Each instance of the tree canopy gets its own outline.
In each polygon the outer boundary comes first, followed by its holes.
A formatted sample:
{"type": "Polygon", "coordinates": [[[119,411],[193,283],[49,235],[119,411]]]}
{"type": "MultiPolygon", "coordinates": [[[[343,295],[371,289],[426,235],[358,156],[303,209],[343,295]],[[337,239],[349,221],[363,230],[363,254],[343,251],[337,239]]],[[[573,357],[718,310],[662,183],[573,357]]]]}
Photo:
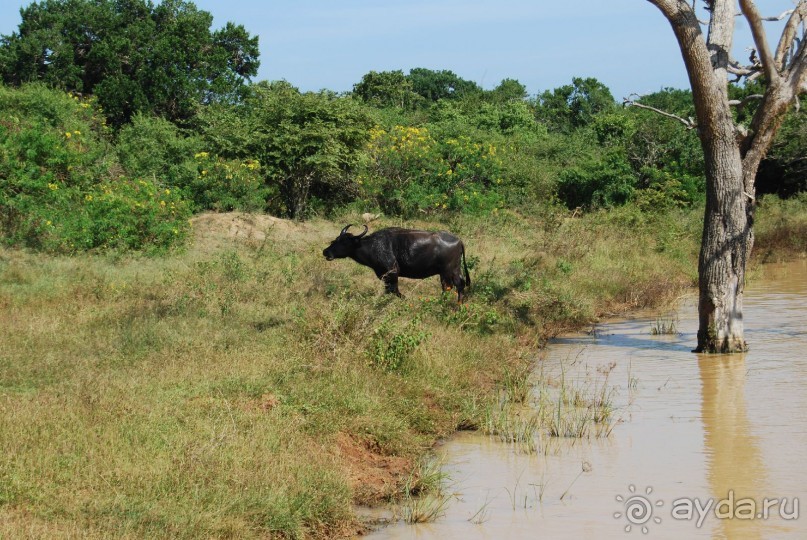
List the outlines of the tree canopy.
{"type": "Polygon", "coordinates": [[[245,84],[258,70],[258,38],[250,36],[243,26],[229,23],[219,30],[211,31],[212,15],[196,8],[193,3],[180,0],[166,0],[157,5],[147,0],[46,0],[21,9],[22,21],[17,31],[0,39],[0,76],[5,83],[14,85],[38,81],[80,95],[95,94],[109,121],[118,127],[138,112],[151,112],[176,122],[190,118],[198,103],[236,100],[242,96],[245,84]]]}

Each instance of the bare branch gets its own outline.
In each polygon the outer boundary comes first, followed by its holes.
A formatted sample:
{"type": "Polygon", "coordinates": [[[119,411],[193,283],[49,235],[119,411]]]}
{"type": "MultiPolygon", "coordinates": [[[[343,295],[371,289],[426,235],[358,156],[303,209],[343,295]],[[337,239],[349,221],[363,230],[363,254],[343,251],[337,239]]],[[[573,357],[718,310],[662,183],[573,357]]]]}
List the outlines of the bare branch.
{"type": "Polygon", "coordinates": [[[752,0],[740,0],[739,2],[742,13],[748,21],[760,60],[765,74],[769,82],[773,83],[779,79],[779,73],[776,68],[774,57],[770,49],[762,22],[762,17],[756,6],[752,0]]]}
{"type": "Polygon", "coordinates": [[[744,66],[734,59],[730,59],[727,68],[728,73],[736,76],[736,79],[732,82],[739,82],[744,77],[749,77],[753,75],[758,75],[763,68],[756,58],[755,52],[752,48],[752,52],[750,60],[751,64],[744,66]]]}
{"type": "Polygon", "coordinates": [[[753,94],[746,97],[742,100],[730,100],[729,105],[733,106],[737,106],[738,108],[742,108],[752,101],[756,100],[760,100],[764,98],[764,96],[760,94],[753,94]]]}
{"type": "MultiPolygon", "coordinates": [[[[635,100],[629,97],[627,98],[623,98],[623,107],[631,106],[652,111],[665,117],[673,119],[683,124],[688,129],[693,129],[697,128],[697,124],[693,118],[684,118],[668,112],[659,109],[654,107],[642,104],[635,100]]],[[[638,98],[642,98],[637,94],[631,94],[631,96],[635,96],[638,98]]]]}
{"type": "Polygon", "coordinates": [[[778,44],[774,59],[777,71],[783,72],[787,67],[787,52],[793,49],[794,41],[798,41],[796,34],[799,27],[807,17],[807,2],[800,0],[799,3],[793,11],[784,28],[778,44]]]}
{"type": "Polygon", "coordinates": [[[794,9],[790,9],[783,12],[779,15],[777,16],[771,16],[767,17],[761,16],[761,20],[770,22],[779,21],[783,19],[787,16],[791,14],[795,11],[794,9]]]}

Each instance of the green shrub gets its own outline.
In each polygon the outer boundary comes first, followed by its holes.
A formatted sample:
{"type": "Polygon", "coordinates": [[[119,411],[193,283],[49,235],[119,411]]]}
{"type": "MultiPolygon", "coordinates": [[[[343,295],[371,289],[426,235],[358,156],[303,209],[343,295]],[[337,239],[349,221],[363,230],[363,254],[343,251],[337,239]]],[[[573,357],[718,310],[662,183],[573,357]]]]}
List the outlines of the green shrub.
{"type": "Polygon", "coordinates": [[[379,207],[387,213],[408,216],[437,213],[445,211],[461,211],[475,214],[496,211],[503,199],[496,187],[502,183],[502,161],[494,144],[483,144],[462,136],[437,140],[426,127],[396,126],[389,131],[378,128],[371,131],[370,160],[366,172],[358,180],[365,185],[367,194],[377,202],[379,207]]]}
{"type": "Polygon", "coordinates": [[[121,128],[115,149],[121,164],[129,177],[143,177],[158,178],[168,187],[180,187],[189,185],[197,177],[197,164],[193,156],[202,149],[202,141],[197,137],[185,136],[177,126],[162,118],[137,113],[130,123],[121,128]]]}
{"type": "Polygon", "coordinates": [[[558,197],[571,209],[578,207],[610,207],[624,204],[633,198],[636,186],[636,177],[629,165],[621,156],[615,153],[609,153],[604,159],[563,171],[560,175],[558,187],[558,197]]]}
{"type": "Polygon", "coordinates": [[[269,197],[277,194],[277,190],[265,184],[261,172],[261,165],[255,160],[245,160],[227,159],[204,152],[200,152],[193,155],[196,162],[196,175],[187,184],[180,186],[186,195],[193,200],[198,209],[210,209],[218,211],[244,210],[249,211],[259,211],[265,208],[269,197]]]}
{"type": "Polygon", "coordinates": [[[410,356],[421,343],[428,338],[428,333],[421,329],[421,316],[415,316],[402,328],[396,328],[390,320],[386,319],[374,330],[369,347],[369,354],[373,365],[388,371],[397,371],[403,369],[410,356]]]}
{"type": "Polygon", "coordinates": [[[110,147],[105,125],[91,101],[86,101],[37,85],[16,89],[0,88],[0,211],[0,236],[6,244],[60,252],[74,252],[89,249],[162,249],[182,240],[188,228],[189,207],[176,192],[171,191],[155,178],[135,180],[120,175],[120,165],[108,157],[110,147]]]}

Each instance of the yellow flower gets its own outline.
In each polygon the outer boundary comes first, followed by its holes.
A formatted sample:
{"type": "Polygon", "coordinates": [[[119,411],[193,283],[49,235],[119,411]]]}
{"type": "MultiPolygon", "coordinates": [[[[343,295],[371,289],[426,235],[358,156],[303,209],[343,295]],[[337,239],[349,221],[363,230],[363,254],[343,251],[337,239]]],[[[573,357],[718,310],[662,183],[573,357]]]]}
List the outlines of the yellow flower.
{"type": "Polygon", "coordinates": [[[160,206],[163,207],[167,206],[166,205],[165,201],[161,200],[160,202],[160,206]]]}
{"type": "Polygon", "coordinates": [[[65,136],[67,139],[71,138],[72,134],[69,132],[65,132],[65,136]]]}
{"type": "Polygon", "coordinates": [[[171,192],[170,189],[165,189],[164,192],[166,195],[170,195],[171,192]]]}
{"type": "Polygon", "coordinates": [[[73,134],[80,136],[81,134],[82,133],[78,130],[74,130],[73,134]]]}
{"type": "Polygon", "coordinates": [[[53,191],[58,190],[58,184],[54,183],[48,183],[48,188],[53,191]]]}
{"type": "Polygon", "coordinates": [[[93,196],[91,195],[86,195],[85,197],[85,201],[89,201],[88,202],[93,200],[93,196]]]}

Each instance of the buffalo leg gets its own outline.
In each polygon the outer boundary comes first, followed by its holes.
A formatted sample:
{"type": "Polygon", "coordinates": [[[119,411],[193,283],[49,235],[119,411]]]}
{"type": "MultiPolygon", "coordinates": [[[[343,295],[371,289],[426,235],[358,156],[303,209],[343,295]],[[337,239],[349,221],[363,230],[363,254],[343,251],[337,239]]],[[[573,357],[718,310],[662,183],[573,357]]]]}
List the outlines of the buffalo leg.
{"type": "Polygon", "coordinates": [[[456,283],[456,287],[458,295],[458,304],[462,304],[464,300],[464,296],[465,280],[460,277],[459,277],[456,283]]]}
{"type": "Polygon", "coordinates": [[[459,273],[454,274],[442,275],[440,277],[442,289],[444,291],[450,291],[452,288],[456,288],[458,295],[458,302],[462,304],[464,296],[465,281],[459,273]]]}
{"type": "Polygon", "coordinates": [[[385,292],[394,294],[399,297],[403,297],[398,288],[398,276],[397,272],[393,269],[385,273],[380,277],[385,285],[385,292]]]}

